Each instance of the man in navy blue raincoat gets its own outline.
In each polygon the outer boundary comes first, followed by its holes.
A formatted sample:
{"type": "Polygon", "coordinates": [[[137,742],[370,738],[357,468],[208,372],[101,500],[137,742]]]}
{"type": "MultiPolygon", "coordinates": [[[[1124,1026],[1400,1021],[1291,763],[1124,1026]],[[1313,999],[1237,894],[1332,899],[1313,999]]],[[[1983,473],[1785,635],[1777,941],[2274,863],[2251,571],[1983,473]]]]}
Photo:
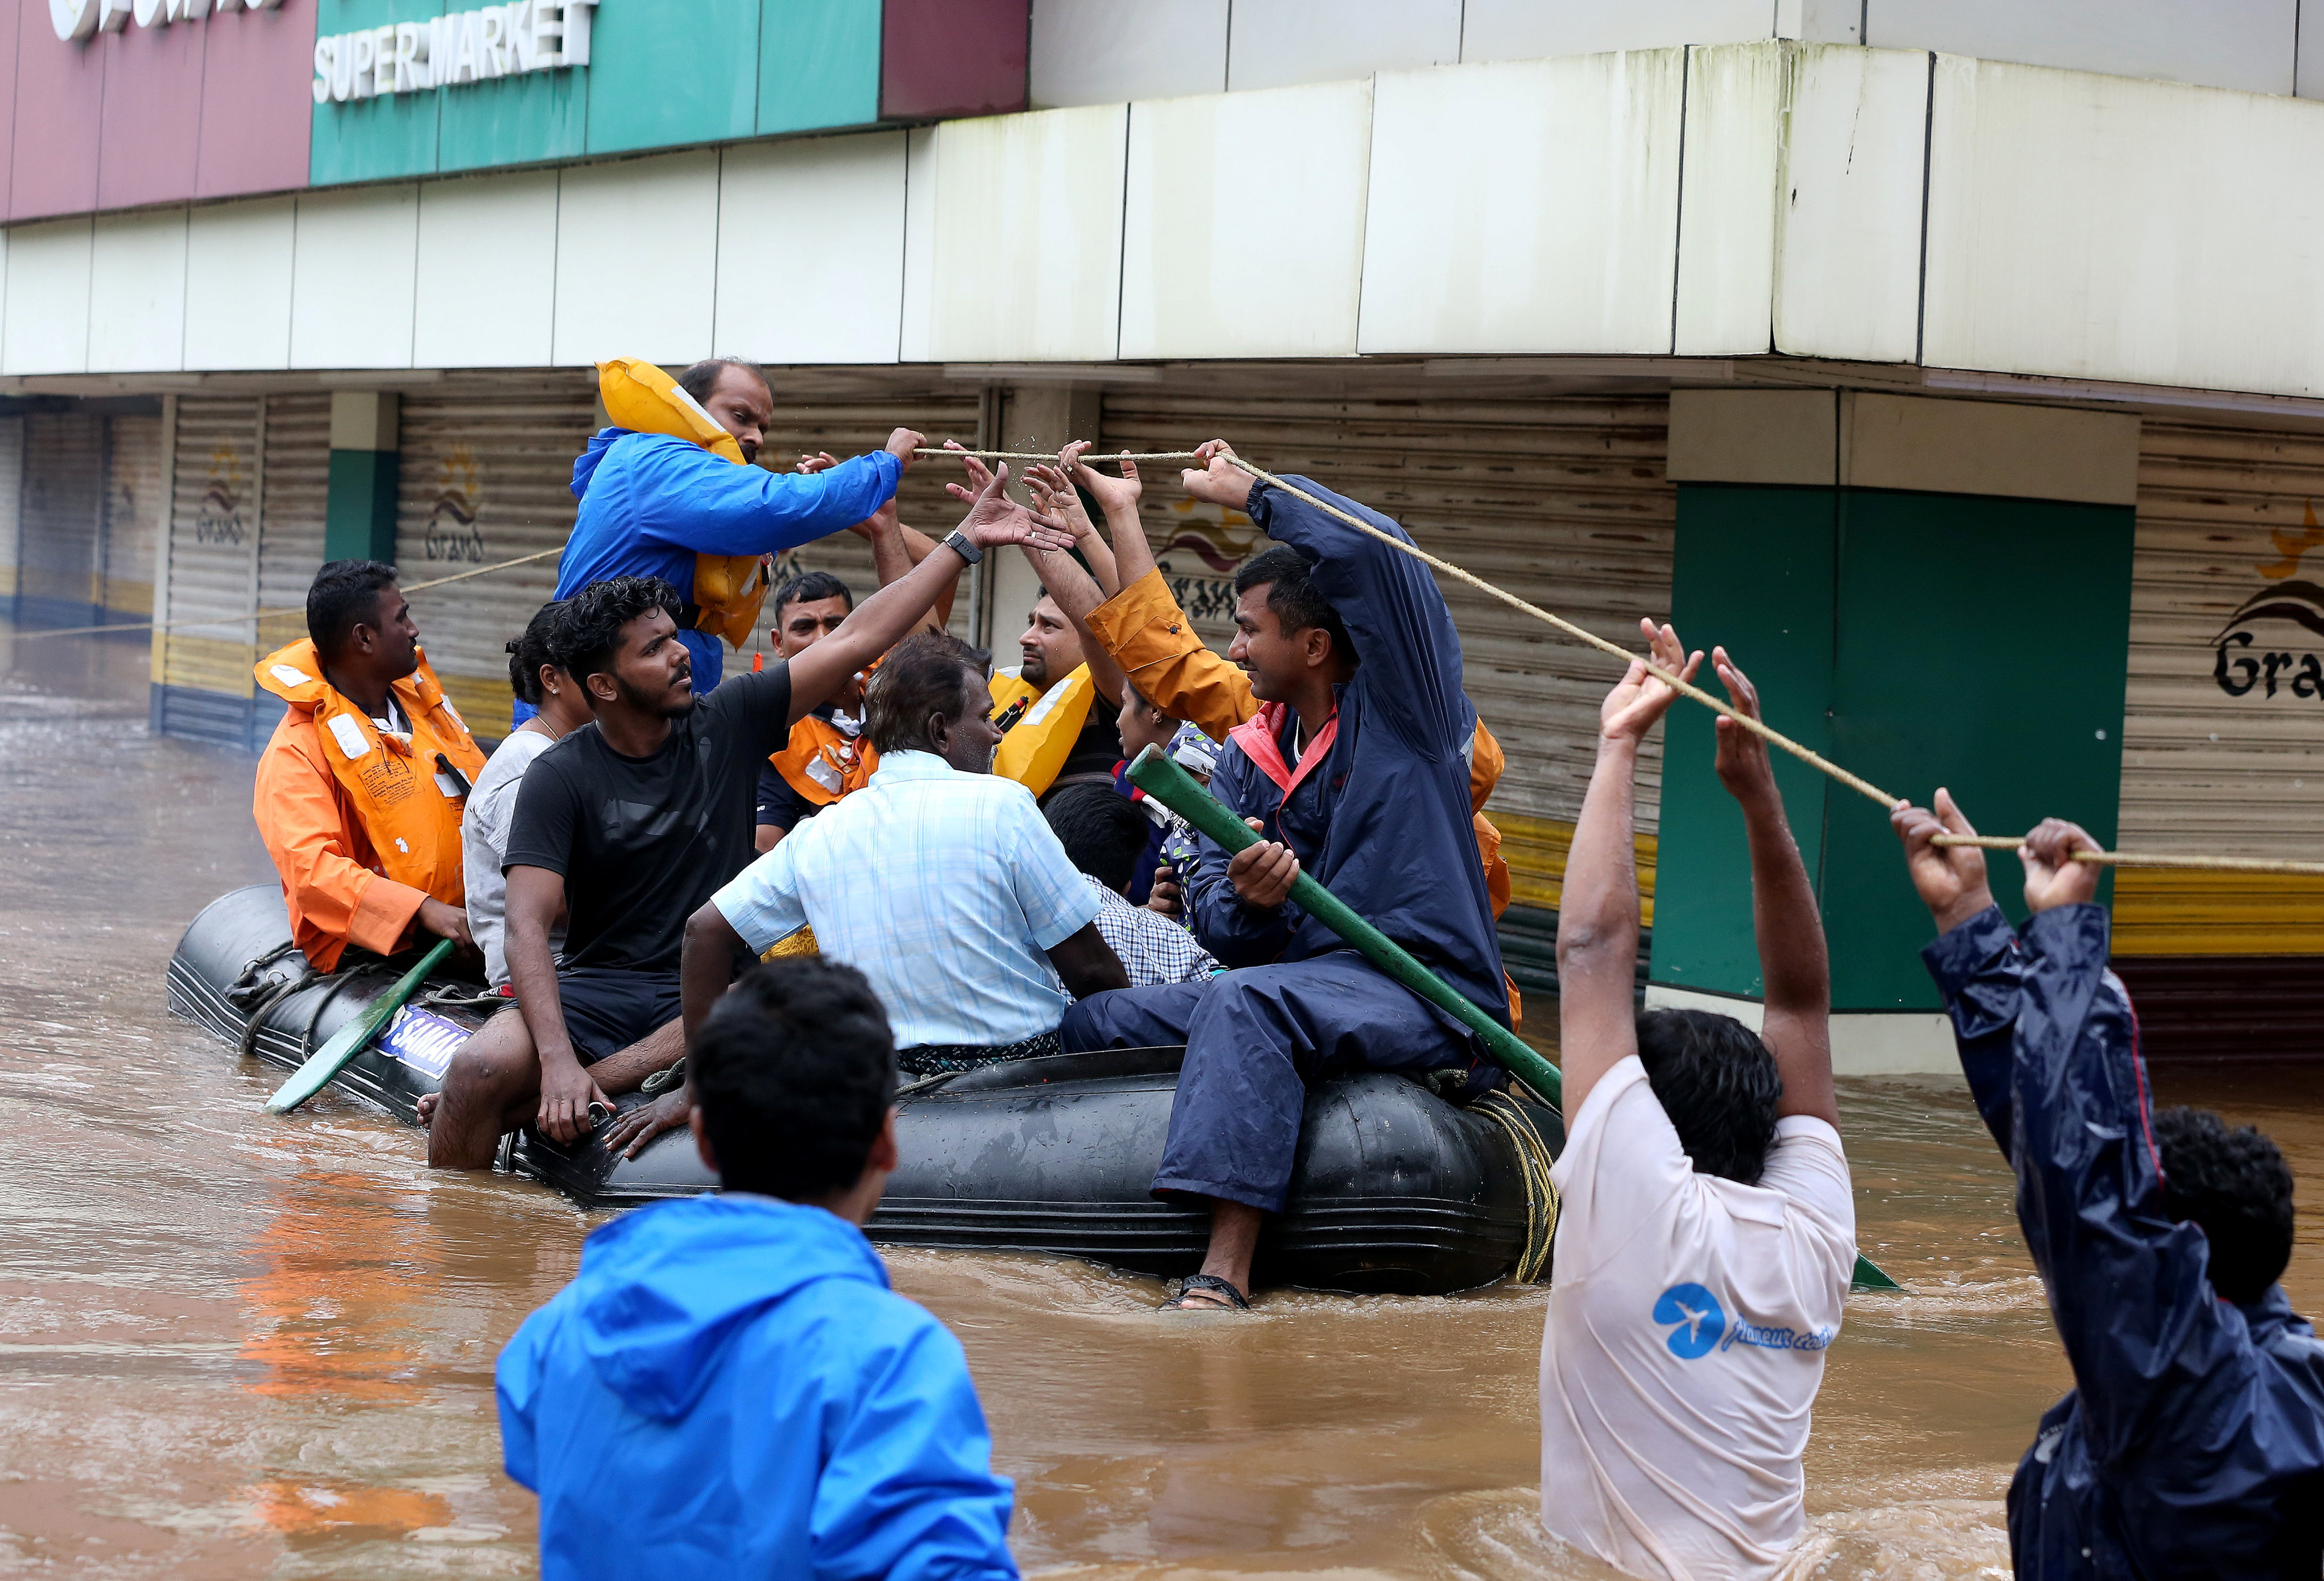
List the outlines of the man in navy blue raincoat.
{"type": "Polygon", "coordinates": [[[2317,1576],[2324,1549],[2324,1347],[2275,1282],[2289,1261],[2293,1225],[2292,1177],[2273,1142],[2249,1127],[2230,1131],[2207,1111],[2151,1110],[2135,1013],[2122,983],[2108,971],[2108,914],[2092,902],[2101,869],[2070,855],[2098,844],[2074,825],[2047,820],[2023,847],[2030,920],[2020,937],[1993,902],[1977,848],[1932,845],[1936,834],[1975,832],[1942,790],[1934,810],[1901,807],[1894,816],[1914,881],[1941,933],[1923,956],[1949,1005],[1964,1071],[1981,1114],[2018,1175],[2018,1216],[2078,1384],[2046,1414],[2009,1490],[2007,1522],[2019,1577],[2317,1576]]]}
{"type": "Polygon", "coordinates": [[[895,1163],[893,1044],[882,1009],[860,972],[811,957],[755,968],[709,1012],[691,1042],[692,1127],[724,1193],[640,1207],[589,1235],[577,1278],[522,1325],[498,1360],[497,1386],[507,1472],[540,1495],[540,1572],[545,1581],[708,1581],[712,1577],[996,1581],[1019,1576],[1005,1543],[1012,1484],[991,1472],[989,1434],[959,1342],[923,1308],[891,1292],[883,1263],[861,1233],[895,1163]]]}
{"type": "MultiPolygon", "coordinates": [[[[807,475],[736,465],[683,438],[608,428],[594,435],[574,466],[571,490],[580,503],[574,529],[559,562],[556,596],[562,600],[594,582],[625,577],[660,578],[692,600],[696,554],[740,556],[779,553],[870,519],[891,496],[922,436],[908,429],[896,429],[886,448],[807,475]]],[[[678,384],[736,439],[747,463],[755,458],[773,415],[771,393],[758,370],[745,363],[715,359],[687,368],[678,384]]],[[[692,655],[696,692],[712,690],[724,672],[720,639],[680,618],[680,637],[692,655]]]]}
{"type": "MultiPolygon", "coordinates": [[[[1197,938],[1231,970],[1206,981],[1100,994],[1074,1005],[1060,1029],[1067,1049],[1185,1044],[1187,1049],[1155,1193],[1208,1199],[1213,1220],[1208,1257],[1173,1305],[1243,1306],[1261,1216],[1284,1207],[1309,1081],[1344,1069],[1456,1070],[1479,1089],[1496,1077],[1471,1032],[1372,966],[1329,929],[1286,900],[1292,880],[1303,869],[1504,1025],[1509,1014],[1497,935],[1472,824],[1468,760],[1477,717],[1463,692],[1462,647],[1445,602],[1425,565],[1234,467],[1214,440],[1183,478],[1195,498],[1246,513],[1280,546],[1254,558],[1238,575],[1233,659],[1250,674],[1260,713],[1231,733],[1213,772],[1210,793],[1256,827],[1264,839],[1234,857],[1204,838],[1180,878],[1197,938]]],[[[1286,480],[1403,539],[1394,522],[1303,479],[1286,480]]]]}

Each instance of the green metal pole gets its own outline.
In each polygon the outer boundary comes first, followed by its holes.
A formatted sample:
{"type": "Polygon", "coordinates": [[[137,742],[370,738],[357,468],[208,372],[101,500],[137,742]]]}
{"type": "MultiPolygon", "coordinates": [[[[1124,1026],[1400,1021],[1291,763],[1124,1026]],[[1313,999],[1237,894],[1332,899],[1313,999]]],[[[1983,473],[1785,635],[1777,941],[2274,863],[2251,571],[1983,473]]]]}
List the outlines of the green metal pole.
{"type": "MultiPolygon", "coordinates": [[[[1295,879],[1289,898],[1337,933],[1379,969],[1476,1031],[1497,1063],[1556,1107],[1563,1107],[1562,1077],[1554,1066],[1303,872],[1295,879]]],[[[1259,842],[1259,836],[1157,748],[1149,744],[1128,770],[1130,781],[1231,855],[1259,842]]],[[[1893,1290],[1902,1288],[1859,1253],[1851,1281],[1858,1290],[1893,1290]]]]}

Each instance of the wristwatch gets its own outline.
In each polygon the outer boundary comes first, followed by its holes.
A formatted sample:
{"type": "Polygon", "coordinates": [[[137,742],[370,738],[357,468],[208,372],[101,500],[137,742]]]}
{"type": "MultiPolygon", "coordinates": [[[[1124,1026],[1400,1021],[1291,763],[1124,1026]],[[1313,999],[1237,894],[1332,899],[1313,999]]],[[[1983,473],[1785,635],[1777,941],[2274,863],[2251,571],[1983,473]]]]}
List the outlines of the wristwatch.
{"type": "Polygon", "coordinates": [[[943,547],[953,549],[969,566],[980,563],[984,552],[979,548],[960,530],[954,529],[941,542],[943,547]]]}

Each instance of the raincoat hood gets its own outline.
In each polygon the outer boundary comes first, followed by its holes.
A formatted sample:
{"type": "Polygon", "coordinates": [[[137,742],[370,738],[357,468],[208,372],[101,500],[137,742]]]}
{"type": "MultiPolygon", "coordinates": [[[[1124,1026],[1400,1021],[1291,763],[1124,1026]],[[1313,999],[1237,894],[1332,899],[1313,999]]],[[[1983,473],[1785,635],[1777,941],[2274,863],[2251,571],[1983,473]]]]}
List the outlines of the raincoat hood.
{"type": "Polygon", "coordinates": [[[825,1280],[855,1280],[884,1290],[889,1284],[885,1267],[858,1228],[825,1210],[759,1196],[733,1193],[639,1208],[589,1235],[573,1291],[573,1337],[602,1382],[629,1408],[654,1420],[674,1421],[691,1409],[716,1369],[730,1336],[807,1285],[825,1280]]]}
{"type": "Polygon", "coordinates": [[[622,439],[629,437],[632,430],[617,427],[609,427],[594,433],[574,465],[570,490],[576,499],[586,498],[594,476],[613,445],[622,439]]]}

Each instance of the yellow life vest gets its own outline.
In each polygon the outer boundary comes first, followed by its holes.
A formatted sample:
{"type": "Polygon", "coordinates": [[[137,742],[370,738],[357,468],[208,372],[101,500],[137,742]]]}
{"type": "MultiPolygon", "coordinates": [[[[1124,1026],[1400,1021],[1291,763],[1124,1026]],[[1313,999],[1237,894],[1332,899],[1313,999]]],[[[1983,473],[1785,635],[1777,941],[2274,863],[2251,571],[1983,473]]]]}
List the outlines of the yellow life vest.
{"type": "Polygon", "coordinates": [[[997,717],[1021,702],[1025,709],[1005,735],[997,749],[992,772],[1025,784],[1037,798],[1047,790],[1056,778],[1087,722],[1097,691],[1086,663],[1042,692],[1014,676],[994,675],[989,683],[997,717]]]}
{"type": "MultiPolygon", "coordinates": [[[[601,396],[612,423],[625,430],[684,438],[737,465],[746,464],[736,439],[660,367],[638,359],[619,358],[599,363],[601,396]]],[[[700,611],[696,627],[723,637],[737,651],[750,640],[768,591],[767,557],[697,554],[693,597],[700,611]]]]}
{"type": "Polygon", "coordinates": [[[833,724],[811,713],[793,726],[787,747],[770,759],[792,790],[816,807],[828,806],[863,787],[878,766],[879,755],[866,735],[851,737],[833,724]]]}
{"type": "Polygon", "coordinates": [[[364,709],[339,694],[321,677],[322,667],[312,640],[301,639],[264,658],[254,667],[257,685],[311,717],[326,761],[352,803],[385,876],[455,907],[466,903],[460,824],[468,790],[486,761],[423,658],[414,674],[392,684],[391,692],[412,729],[410,743],[380,732],[364,709]],[[437,761],[439,754],[457,774],[447,773],[437,761]]]}

